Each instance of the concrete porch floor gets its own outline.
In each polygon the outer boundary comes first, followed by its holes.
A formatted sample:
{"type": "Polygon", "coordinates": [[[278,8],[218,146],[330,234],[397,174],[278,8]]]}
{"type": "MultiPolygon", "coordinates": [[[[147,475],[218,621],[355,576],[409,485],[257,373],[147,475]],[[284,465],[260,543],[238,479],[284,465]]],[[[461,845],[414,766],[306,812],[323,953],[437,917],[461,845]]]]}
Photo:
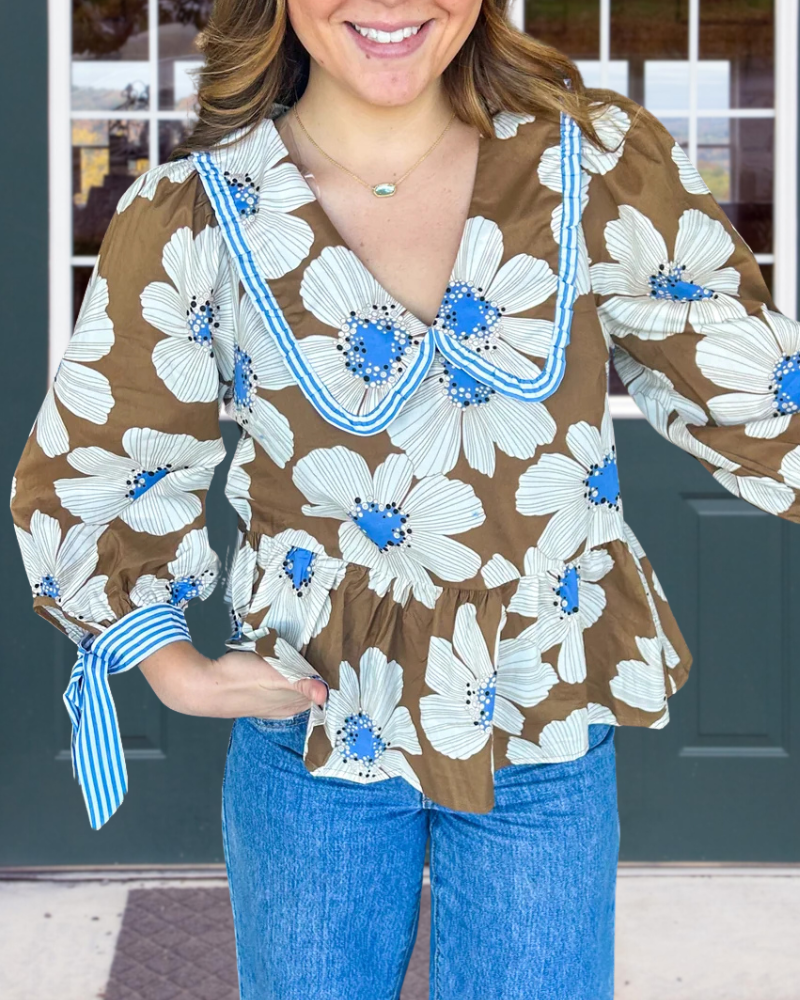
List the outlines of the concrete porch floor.
{"type": "MultiPolygon", "coordinates": [[[[224,870],[214,867],[196,870],[149,871],[138,870],[38,873],[6,872],[0,880],[0,998],[10,1000],[237,1000],[232,926],[224,870]]],[[[618,883],[616,991],[617,1000],[800,1000],[800,866],[622,866],[618,883]]],[[[417,941],[401,1000],[427,1000],[429,897],[426,888],[417,941]]]]}

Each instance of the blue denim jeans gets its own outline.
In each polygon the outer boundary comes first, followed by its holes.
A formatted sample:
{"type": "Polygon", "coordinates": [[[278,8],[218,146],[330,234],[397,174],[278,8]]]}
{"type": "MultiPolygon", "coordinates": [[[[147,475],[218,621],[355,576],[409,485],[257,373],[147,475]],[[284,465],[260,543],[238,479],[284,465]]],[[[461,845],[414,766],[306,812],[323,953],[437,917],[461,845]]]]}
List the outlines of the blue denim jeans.
{"type": "Polygon", "coordinates": [[[426,844],[429,838],[432,911],[430,951],[430,1000],[612,1000],[616,869],[619,839],[613,726],[592,725],[588,754],[568,763],[508,765],[495,771],[495,806],[486,814],[457,812],[435,804],[398,776],[367,785],[331,777],[313,777],[302,760],[308,711],[285,720],[237,719],[232,727],[223,786],[223,834],[234,919],[241,1000],[397,1000],[416,937],[426,844]]]}

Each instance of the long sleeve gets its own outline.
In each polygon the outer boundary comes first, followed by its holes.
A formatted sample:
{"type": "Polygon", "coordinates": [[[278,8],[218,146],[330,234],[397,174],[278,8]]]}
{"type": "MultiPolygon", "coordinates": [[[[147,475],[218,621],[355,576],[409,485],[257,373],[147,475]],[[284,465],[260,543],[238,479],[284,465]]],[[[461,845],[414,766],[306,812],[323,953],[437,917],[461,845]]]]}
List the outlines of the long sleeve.
{"type": "Polygon", "coordinates": [[[78,657],[64,698],[73,724],[72,765],[83,791],[92,826],[97,830],[114,813],[127,789],[125,764],[108,675],[129,669],[166,644],[190,637],[182,611],[192,598],[206,599],[217,581],[219,561],[209,545],[204,520],[204,499],[216,466],[225,456],[219,425],[220,380],[214,347],[233,335],[230,269],[225,266],[222,242],[189,164],[180,161],[148,172],[124,195],[106,232],[71,338],[20,459],[12,487],[11,510],[36,612],[77,642],[78,657]]]}
{"type": "Polygon", "coordinates": [[[605,158],[606,173],[591,180],[590,203],[584,216],[592,286],[617,371],[648,420],[665,437],[700,460],[727,489],[763,510],[800,521],[800,324],[777,311],[754,256],[679,145],[655,117],[640,108],[617,151],[605,158]]]}

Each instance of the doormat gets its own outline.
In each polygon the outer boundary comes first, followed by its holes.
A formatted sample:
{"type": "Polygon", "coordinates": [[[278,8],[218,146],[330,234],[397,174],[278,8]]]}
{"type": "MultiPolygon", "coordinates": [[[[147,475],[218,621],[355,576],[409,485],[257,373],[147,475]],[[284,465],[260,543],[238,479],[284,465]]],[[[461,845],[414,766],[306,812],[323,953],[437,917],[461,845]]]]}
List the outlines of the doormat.
{"type": "MultiPolygon", "coordinates": [[[[104,994],[105,1000],[239,1000],[233,926],[228,889],[207,887],[134,889],[129,892],[108,983],[104,994]]],[[[406,976],[400,1000],[427,1000],[430,921],[430,890],[426,884],[422,889],[420,921],[415,946],[406,976]]]]}

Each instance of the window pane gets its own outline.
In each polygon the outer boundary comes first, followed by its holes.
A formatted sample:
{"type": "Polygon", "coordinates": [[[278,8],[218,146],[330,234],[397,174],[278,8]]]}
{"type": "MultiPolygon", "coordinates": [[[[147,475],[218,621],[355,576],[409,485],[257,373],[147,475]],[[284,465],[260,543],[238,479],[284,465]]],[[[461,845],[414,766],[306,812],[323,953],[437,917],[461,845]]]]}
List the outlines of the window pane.
{"type": "Polygon", "coordinates": [[[180,120],[172,120],[159,122],[159,163],[165,163],[173,149],[188,136],[191,131],[193,122],[180,120]]]}
{"type": "Polygon", "coordinates": [[[627,65],[628,96],[639,103],[654,109],[688,109],[688,0],[611,0],[611,59],[624,61],[627,65]]]}
{"type": "Polygon", "coordinates": [[[147,32],[147,0],[73,0],[72,65],[72,107],[77,110],[142,110],[149,106],[151,80],[148,59],[147,32]]]}
{"type": "MultiPolygon", "coordinates": [[[[720,203],[733,224],[755,253],[772,253],[773,245],[774,120],[770,119],[731,119],[728,124],[730,140],[727,153],[729,194],[720,203]]],[[[699,124],[699,134],[709,140],[698,147],[698,167],[704,175],[709,186],[721,175],[720,171],[726,162],[718,120],[712,120],[706,133],[702,119],[699,124]]]]}
{"type": "Polygon", "coordinates": [[[676,118],[660,116],[661,122],[670,132],[677,142],[684,147],[684,151],[688,154],[689,138],[689,118],[676,118]]]}
{"type": "Polygon", "coordinates": [[[701,109],[722,110],[729,108],[759,108],[772,107],[774,103],[774,29],[775,20],[774,0],[700,0],[700,79],[699,96],[701,109]],[[714,78],[712,87],[704,86],[703,74],[711,74],[714,78]],[[706,69],[706,60],[713,65],[706,69]]]}
{"type": "Polygon", "coordinates": [[[76,322],[82,303],[92,272],[92,267],[84,266],[73,266],[73,327],[76,322]]]}
{"type": "Polygon", "coordinates": [[[542,42],[555,47],[572,59],[598,60],[600,41],[600,0],[526,0],[525,13],[525,31],[542,42]]]}
{"type": "Polygon", "coordinates": [[[206,24],[213,5],[212,0],[159,0],[159,107],[165,110],[193,109],[195,104],[195,78],[189,72],[202,66],[203,59],[195,44],[199,32],[206,24]]]}
{"type": "Polygon", "coordinates": [[[77,255],[92,255],[98,252],[102,238],[115,210],[117,202],[136,176],[148,168],[148,126],[146,121],[104,120],[74,120],[72,124],[73,180],[73,253],[77,255]]]}

